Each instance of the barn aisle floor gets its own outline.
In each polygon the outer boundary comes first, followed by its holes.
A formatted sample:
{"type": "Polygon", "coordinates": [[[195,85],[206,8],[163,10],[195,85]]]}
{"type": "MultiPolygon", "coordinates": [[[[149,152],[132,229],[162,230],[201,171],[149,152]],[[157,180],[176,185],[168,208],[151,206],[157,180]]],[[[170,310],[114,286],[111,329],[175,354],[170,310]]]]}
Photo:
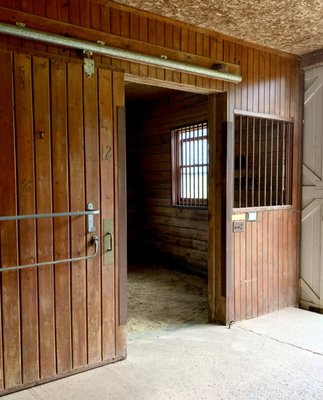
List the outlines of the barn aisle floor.
{"type": "Polygon", "coordinates": [[[123,362],[106,366],[4,397],[8,400],[86,400],[92,399],[133,400],[210,400],[219,399],[232,400],[277,399],[281,400],[308,399],[322,399],[323,387],[323,316],[298,309],[291,308],[256,319],[235,324],[230,328],[207,324],[153,330],[130,336],[128,344],[128,358],[123,362]]]}

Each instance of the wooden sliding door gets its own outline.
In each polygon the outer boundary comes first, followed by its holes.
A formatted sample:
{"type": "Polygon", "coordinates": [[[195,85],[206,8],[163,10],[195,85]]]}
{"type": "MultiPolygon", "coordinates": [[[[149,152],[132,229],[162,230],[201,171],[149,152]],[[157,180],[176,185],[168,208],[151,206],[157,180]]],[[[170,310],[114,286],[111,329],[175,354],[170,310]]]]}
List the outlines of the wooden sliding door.
{"type": "Polygon", "coordinates": [[[31,215],[49,213],[83,212],[90,202],[101,214],[93,216],[95,231],[88,233],[87,216],[78,216],[4,221],[0,222],[0,268],[66,259],[80,258],[78,261],[1,272],[0,281],[0,389],[6,392],[102,363],[123,359],[126,353],[125,340],[124,241],[118,240],[124,229],[122,194],[124,178],[122,113],[117,111],[123,106],[123,74],[98,66],[90,78],[84,73],[82,63],[25,54],[0,51],[0,152],[0,216],[31,215]],[[100,250],[95,257],[86,259],[95,252],[93,236],[99,237],[100,250]]]}

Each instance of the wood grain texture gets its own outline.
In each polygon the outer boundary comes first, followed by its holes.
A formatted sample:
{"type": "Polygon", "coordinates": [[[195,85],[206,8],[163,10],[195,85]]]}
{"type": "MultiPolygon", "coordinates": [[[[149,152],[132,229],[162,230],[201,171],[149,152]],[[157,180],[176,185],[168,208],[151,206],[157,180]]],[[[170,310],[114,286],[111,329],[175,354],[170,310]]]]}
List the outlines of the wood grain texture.
{"type": "Polygon", "coordinates": [[[226,125],[227,105],[227,100],[226,93],[209,96],[208,108],[209,112],[209,189],[208,208],[209,222],[208,227],[209,239],[208,244],[209,248],[208,255],[208,289],[209,321],[226,324],[228,316],[233,313],[227,309],[228,300],[226,291],[227,281],[226,258],[227,224],[228,220],[227,216],[226,207],[227,189],[226,191],[227,157],[226,149],[227,143],[227,129],[226,125]]]}
{"type": "MultiPolygon", "coordinates": [[[[13,61],[12,54],[8,52],[0,52],[1,60],[0,69],[3,80],[1,87],[1,99],[7,99],[2,104],[0,111],[1,124],[7,135],[0,135],[1,147],[3,153],[0,158],[1,172],[1,184],[3,189],[0,192],[1,204],[0,202],[1,215],[17,215],[17,195],[15,137],[14,124],[14,82],[12,72],[14,66],[13,61]]],[[[13,387],[22,383],[21,359],[20,298],[19,271],[2,272],[2,287],[1,291],[2,299],[2,331],[3,355],[1,351],[1,357],[3,361],[3,369],[1,375],[1,387],[13,387]]],[[[16,221],[12,221],[5,223],[1,223],[1,266],[12,266],[18,264],[18,227],[16,221]]]]}
{"type": "Polygon", "coordinates": [[[257,211],[257,222],[246,222],[246,233],[234,233],[235,253],[235,294],[236,298],[235,305],[235,321],[251,318],[287,307],[296,305],[297,297],[295,293],[295,263],[294,258],[296,254],[294,236],[297,232],[291,227],[296,216],[288,208],[275,211],[257,211]]]}
{"type": "MultiPolygon", "coordinates": [[[[163,53],[170,58],[211,67],[214,62],[214,57],[220,62],[229,62],[231,57],[234,61],[234,56],[231,52],[231,44],[235,42],[229,39],[223,40],[220,35],[212,35],[206,31],[202,34],[199,29],[194,31],[194,27],[187,32],[187,26],[179,26],[173,22],[168,23],[162,22],[157,18],[138,15],[133,11],[126,11],[117,5],[104,4],[83,0],[84,5],[82,13],[74,4],[70,4],[70,10],[66,9],[65,5],[58,4],[54,5],[48,2],[46,14],[50,18],[45,23],[58,33],[70,35],[88,40],[92,38],[93,42],[99,39],[115,45],[159,56],[163,53]],[[133,33],[133,22],[138,18],[140,34],[137,42],[131,40],[133,33]],[[183,53],[182,39],[188,36],[188,53],[183,53]],[[159,33],[158,29],[164,25],[164,35],[159,33]],[[165,45],[160,44],[160,38],[165,36],[165,45]],[[110,36],[105,37],[104,32],[110,36]],[[75,26],[80,27],[76,31],[75,26]]],[[[2,9],[3,19],[13,21],[17,18],[25,20],[29,25],[44,28],[44,20],[32,16],[32,12],[15,15],[9,10],[2,9]]],[[[167,71],[162,75],[160,70],[158,78],[178,84],[187,84],[187,74],[167,71]]],[[[204,78],[197,78],[191,75],[189,83],[194,86],[201,87],[207,90],[214,87],[214,81],[204,78]]],[[[156,68],[140,65],[139,76],[156,78],[156,68]]],[[[112,64],[125,68],[126,72],[134,73],[135,63],[114,60],[112,64]]],[[[219,81],[216,86],[219,91],[224,89],[223,83],[219,81]]],[[[248,46],[251,55],[258,47],[248,46]]],[[[284,58],[282,54],[277,54],[278,58],[284,58]]],[[[250,57],[250,68],[252,61],[250,57]]],[[[109,63],[109,59],[104,60],[109,63]]],[[[51,47],[50,51],[55,50],[51,47]]]]}
{"type": "MultiPolygon", "coordinates": [[[[103,217],[114,218],[114,187],[118,179],[119,169],[114,169],[114,157],[108,158],[105,165],[102,158],[107,152],[101,152],[99,145],[111,147],[108,154],[112,154],[114,143],[117,138],[114,133],[113,97],[119,105],[123,100],[123,81],[120,72],[118,84],[114,86],[112,71],[103,68],[91,78],[85,77],[81,63],[68,61],[60,57],[49,58],[22,53],[13,53],[0,51],[0,59],[4,62],[0,68],[5,82],[0,89],[2,102],[0,120],[7,133],[5,140],[0,139],[4,154],[1,160],[5,173],[1,177],[0,215],[29,214],[74,211],[83,211],[90,200],[99,210],[103,204],[103,217]]],[[[120,283],[115,277],[117,266],[113,263],[102,268],[101,264],[102,258],[100,253],[96,258],[90,260],[22,270],[2,273],[0,297],[1,304],[0,337],[0,388],[6,391],[30,385],[104,362],[116,360],[116,304],[126,303],[125,299],[116,297],[116,292],[125,298],[125,292],[114,287],[120,283]]],[[[84,217],[60,217],[1,223],[0,247],[1,267],[78,257],[93,254],[92,235],[87,233],[84,217]]],[[[126,347],[125,323],[118,328],[119,341],[118,346],[119,358],[125,356],[126,347]]],[[[101,218],[95,216],[96,235],[101,236],[101,218]]],[[[123,254],[122,244],[119,251],[123,254]]]]}
{"type": "Polygon", "coordinates": [[[120,124],[120,120],[118,114],[118,109],[125,107],[124,90],[124,78],[122,73],[113,72],[113,102],[114,144],[114,157],[115,161],[114,165],[115,189],[115,264],[115,296],[116,340],[116,356],[122,355],[126,355],[127,326],[121,314],[123,305],[121,305],[121,301],[126,301],[120,298],[121,291],[125,289],[122,285],[122,280],[127,268],[127,255],[126,234],[127,230],[126,199],[126,144],[125,131],[120,124]]]}
{"type": "MultiPolygon", "coordinates": [[[[15,57],[15,97],[16,127],[16,139],[18,166],[17,170],[18,180],[18,214],[35,214],[35,201],[34,194],[35,190],[34,159],[34,144],[33,125],[32,102],[32,88],[31,57],[27,55],[17,54],[15,57]]],[[[20,272],[21,291],[21,315],[22,335],[23,383],[27,383],[38,379],[38,284],[37,269],[32,268],[24,270],[20,272]]],[[[20,257],[19,261],[21,265],[27,264],[31,264],[37,261],[36,252],[36,225],[35,220],[30,219],[19,222],[19,247],[20,257]]]]}
{"type": "MultiPolygon", "coordinates": [[[[51,99],[52,133],[53,171],[53,212],[65,212],[69,210],[68,159],[67,111],[67,100],[66,96],[67,90],[66,67],[66,62],[56,60],[51,62],[51,99]]],[[[72,366],[71,318],[70,275],[70,264],[59,264],[55,266],[55,302],[57,361],[57,371],[60,373],[70,370],[72,366]]],[[[70,227],[66,217],[54,218],[54,256],[55,260],[65,259],[70,257],[70,227]]]]}
{"type": "MultiPolygon", "coordinates": [[[[84,137],[83,114],[83,86],[82,82],[83,74],[82,66],[77,64],[69,64],[67,68],[67,79],[68,77],[67,89],[69,94],[67,103],[69,119],[68,118],[69,166],[69,180],[70,190],[72,194],[70,202],[71,210],[75,211],[84,209],[85,205],[84,162],[84,137]]],[[[72,345],[73,369],[87,364],[87,323],[86,292],[86,268],[85,261],[80,261],[72,263],[71,274],[71,290],[72,312],[72,345]]],[[[84,255],[86,251],[85,231],[86,232],[85,222],[84,218],[74,217],[71,220],[71,257],[78,257],[84,255]]]]}
{"type": "MultiPolygon", "coordinates": [[[[52,212],[52,166],[51,143],[49,73],[49,61],[47,58],[33,57],[33,86],[35,149],[36,197],[37,213],[48,213],[52,212]]],[[[55,330],[54,299],[54,275],[53,266],[39,267],[38,274],[39,308],[39,336],[40,378],[46,378],[52,376],[56,373],[55,330]]],[[[39,219],[37,222],[37,250],[38,262],[43,262],[53,260],[53,223],[52,219],[39,219]]]]}
{"type": "MultiPolygon", "coordinates": [[[[101,177],[101,215],[103,220],[106,218],[115,219],[114,203],[114,178],[113,169],[114,161],[113,152],[114,148],[113,125],[113,118],[112,91],[113,77],[111,71],[101,69],[99,72],[99,108],[101,159],[100,163],[101,177]],[[103,156],[107,153],[107,157],[103,156]]],[[[102,359],[108,359],[115,356],[115,286],[114,288],[115,261],[109,265],[102,264],[102,355],[102,359]]],[[[115,235],[113,235],[113,243],[115,240],[115,235]]]]}
{"type": "MultiPolygon", "coordinates": [[[[294,118],[292,210],[275,211],[263,210],[256,224],[247,223],[246,232],[233,235],[235,282],[235,317],[239,320],[298,303],[299,224],[300,192],[301,116],[300,109],[300,73],[298,59],[289,55],[226,38],[205,30],[107,2],[97,1],[67,2],[56,0],[23,2],[2,0],[0,19],[7,22],[25,21],[30,27],[92,41],[103,40],[112,45],[157,56],[163,54],[172,59],[210,67],[216,60],[240,63],[243,82],[235,85],[132,63],[112,62],[116,66],[121,66],[128,72],[127,79],[151,79],[154,84],[167,85],[173,88],[205,92],[228,91],[227,120],[233,122],[233,109],[275,114],[281,117],[294,118]],[[272,239],[281,229],[288,234],[289,240],[282,244],[272,239]]],[[[9,133],[6,139],[0,138],[3,152],[1,181],[7,195],[1,199],[0,209],[4,215],[18,213],[16,175],[17,169],[32,176],[31,167],[35,162],[36,179],[32,177],[33,195],[37,201],[36,207],[28,198],[28,208],[38,207],[40,183],[52,177],[52,210],[65,211],[71,207],[69,181],[75,187],[82,179],[81,174],[72,163],[83,158],[80,144],[73,153],[69,149],[69,141],[76,140],[76,132],[67,134],[67,125],[81,127],[81,121],[68,121],[67,105],[80,111],[81,106],[73,104],[68,98],[68,85],[81,93],[80,84],[68,80],[68,70],[64,61],[50,62],[51,136],[40,143],[33,137],[27,147],[35,150],[35,159],[30,158],[26,172],[17,163],[13,108],[15,104],[14,83],[10,73],[13,66],[10,53],[1,53],[0,69],[8,79],[3,81],[1,89],[1,105],[0,112],[2,124],[9,133]],[[40,176],[41,165],[45,170],[40,176]],[[63,154],[63,162],[57,157],[63,154]]],[[[142,181],[152,183],[146,194],[156,203],[148,205],[154,214],[151,221],[158,226],[158,247],[165,240],[167,249],[205,265],[206,221],[198,214],[183,218],[183,214],[166,211],[170,190],[170,173],[166,168],[166,155],[170,152],[168,138],[158,133],[159,127],[150,126],[152,132],[146,140],[147,158],[142,162],[143,168],[150,168],[142,181]],[[154,157],[161,153],[160,162],[154,157]]],[[[79,295],[84,292],[84,275],[72,276],[68,266],[56,266],[54,270],[55,296],[55,320],[52,316],[52,304],[45,305],[39,300],[39,320],[34,327],[48,324],[56,329],[56,337],[48,339],[57,346],[56,359],[50,351],[47,360],[43,356],[49,343],[44,344],[44,337],[40,334],[40,376],[50,374],[55,362],[58,373],[66,371],[83,362],[85,355],[83,343],[77,356],[78,340],[76,330],[83,336],[85,327],[82,321],[73,334],[71,326],[73,318],[77,318],[75,305],[80,301],[80,315],[84,315],[84,302],[79,295]]],[[[20,323],[21,308],[19,272],[11,272],[2,274],[2,329],[3,361],[2,386],[11,387],[22,384],[22,368],[27,379],[37,373],[34,365],[28,372],[22,364],[20,342],[21,338],[20,323]]],[[[98,360],[102,354],[114,354],[113,347],[116,342],[117,354],[125,354],[125,328],[116,327],[117,340],[112,334],[113,324],[104,328],[110,338],[105,342],[97,328],[100,323],[117,317],[118,292],[113,293],[116,309],[112,315],[109,303],[99,316],[96,310],[91,330],[91,360],[98,360]]],[[[57,219],[53,224],[54,236],[48,238],[53,241],[53,256],[57,259],[81,250],[70,236],[76,225],[71,220],[71,226],[57,219]]],[[[1,265],[13,265],[18,263],[18,228],[15,223],[1,224],[1,265]]],[[[87,115],[95,115],[96,121],[87,130],[87,139],[97,141],[101,131],[106,128],[99,123],[98,99],[109,95],[99,92],[105,81],[96,75],[93,89],[98,95],[94,105],[86,104],[87,115]]],[[[33,55],[33,49],[80,58],[79,54],[48,46],[38,45],[2,36],[1,43],[5,46],[17,46],[33,55]]],[[[87,286],[90,295],[87,307],[94,310],[97,303],[96,288],[108,299],[111,294],[103,293],[104,273],[102,269],[87,286]]],[[[52,291],[50,272],[48,268],[48,276],[39,271],[38,277],[32,276],[33,284],[41,297],[47,282],[52,291]]],[[[123,76],[119,72],[112,89],[115,105],[123,106],[123,76]]],[[[86,161],[90,169],[100,168],[98,141],[90,149],[86,161]]],[[[43,89],[37,95],[37,109],[46,111],[46,78],[43,89]]],[[[31,243],[31,256],[42,258],[39,243],[31,243]]],[[[92,195],[92,186],[84,198],[73,199],[75,207],[92,195]]],[[[49,124],[48,117],[43,119],[38,115],[34,122],[37,126],[49,124]]],[[[99,201],[100,189],[96,182],[93,189],[99,201]]],[[[116,263],[114,282],[118,286],[118,267],[116,263]]],[[[39,236],[46,225],[36,224],[39,236]]],[[[34,297],[30,299],[32,311],[36,305],[34,297]]],[[[102,58],[105,65],[112,63],[110,58],[102,58]]],[[[176,118],[170,118],[168,128],[176,122],[176,118]]],[[[114,108],[113,123],[116,130],[116,112],[114,108]]],[[[24,340],[33,340],[29,331],[24,340]]],[[[147,231],[150,225],[142,226],[147,231]]]]}
{"type": "MultiPolygon", "coordinates": [[[[84,127],[85,163],[86,203],[92,202],[95,207],[100,207],[100,189],[99,158],[100,154],[99,149],[98,112],[97,69],[95,73],[90,79],[83,72],[84,102],[84,127]]],[[[91,364],[100,361],[101,357],[101,300],[101,266],[97,259],[89,259],[87,263],[87,328],[88,344],[87,348],[88,354],[88,362],[91,364]]],[[[87,242],[88,254],[93,251],[90,245],[92,238],[92,232],[87,235],[87,242]]],[[[100,225],[96,220],[96,231],[100,238],[100,225]]]]}

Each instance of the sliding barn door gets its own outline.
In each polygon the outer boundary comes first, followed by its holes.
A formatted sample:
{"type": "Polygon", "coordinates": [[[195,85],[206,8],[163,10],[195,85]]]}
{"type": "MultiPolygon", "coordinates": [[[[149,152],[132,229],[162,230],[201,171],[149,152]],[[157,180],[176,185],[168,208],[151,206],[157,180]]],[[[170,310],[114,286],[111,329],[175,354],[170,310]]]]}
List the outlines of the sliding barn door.
{"type": "Polygon", "coordinates": [[[305,72],[305,90],[304,123],[303,162],[302,215],[301,272],[301,305],[307,308],[312,305],[323,308],[323,224],[322,220],[323,216],[323,66],[305,72]]]}
{"type": "Polygon", "coordinates": [[[78,258],[78,261],[60,263],[0,272],[0,311],[0,389],[6,391],[71,373],[80,369],[123,358],[125,354],[125,327],[124,254],[119,237],[124,230],[122,194],[124,178],[122,113],[117,111],[123,106],[123,77],[121,73],[102,68],[96,68],[92,77],[85,76],[82,63],[1,51],[0,56],[0,150],[0,216],[9,216],[51,213],[83,212],[90,202],[101,214],[93,216],[95,229],[88,234],[87,216],[61,217],[4,221],[0,222],[1,235],[0,259],[2,268],[78,258]],[[95,251],[94,236],[99,237],[100,249],[97,255],[91,258],[95,251]]]}

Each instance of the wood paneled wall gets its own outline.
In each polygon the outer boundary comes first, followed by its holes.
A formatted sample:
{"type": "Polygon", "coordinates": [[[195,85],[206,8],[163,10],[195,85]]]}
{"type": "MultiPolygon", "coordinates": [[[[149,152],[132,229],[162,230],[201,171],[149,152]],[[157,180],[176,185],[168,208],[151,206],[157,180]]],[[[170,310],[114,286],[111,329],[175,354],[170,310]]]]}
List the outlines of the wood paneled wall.
{"type": "MultiPolygon", "coordinates": [[[[215,60],[240,64],[243,78],[242,84],[237,85],[177,72],[130,62],[113,60],[103,57],[103,61],[123,68],[126,73],[159,81],[175,83],[182,87],[201,88],[208,90],[226,91],[230,92],[228,112],[229,120],[232,120],[232,109],[237,108],[257,112],[262,112],[286,116],[293,115],[295,108],[293,96],[297,87],[297,77],[298,59],[292,56],[260,47],[246,44],[215,33],[113,3],[108,1],[92,0],[71,0],[62,2],[57,0],[37,0],[27,2],[19,0],[0,0],[0,6],[8,8],[1,10],[0,20],[26,22],[28,26],[94,41],[100,39],[109,44],[159,56],[164,54],[171,58],[211,66],[215,60]],[[9,10],[20,10],[15,12],[9,10]]],[[[81,57],[79,53],[73,52],[15,39],[9,39],[9,43],[20,46],[81,57]]]]}
{"type": "MultiPolygon", "coordinates": [[[[294,262],[290,278],[292,282],[288,304],[297,304],[298,294],[297,286],[299,258],[299,220],[298,215],[300,208],[300,162],[301,140],[300,71],[299,58],[230,38],[198,28],[106,1],[92,0],[72,0],[68,1],[48,0],[27,1],[15,0],[0,0],[0,6],[8,8],[0,11],[0,19],[9,22],[21,21],[26,22],[28,26],[93,41],[100,39],[110,44],[158,56],[165,54],[170,58],[211,66],[215,59],[240,64],[243,83],[237,85],[148,66],[104,58],[99,60],[124,68],[127,79],[145,79],[160,85],[170,84],[195,91],[226,91],[228,95],[228,120],[233,122],[233,110],[237,109],[294,118],[295,122],[293,144],[293,170],[292,211],[285,213],[283,219],[285,226],[291,226],[292,232],[288,240],[293,249],[294,262]]],[[[268,277],[268,288],[274,284],[274,275],[270,272],[281,242],[273,248],[276,238],[273,236],[277,229],[276,212],[270,213],[250,227],[251,231],[256,229],[261,230],[268,240],[261,239],[258,234],[249,235],[248,223],[246,234],[233,234],[233,244],[235,251],[234,275],[237,282],[246,272],[241,271],[242,265],[250,269],[250,260],[254,260],[255,248],[262,249],[263,254],[272,253],[267,257],[263,257],[262,263],[252,263],[258,272],[252,276],[253,282],[257,282],[261,274],[268,277]]],[[[53,52],[76,57],[82,57],[79,53],[10,38],[5,40],[1,39],[3,43],[36,50],[53,52]]],[[[261,311],[245,312],[235,312],[236,319],[258,315],[261,311]]],[[[229,306],[239,305],[233,301],[234,293],[228,293],[229,306]]],[[[259,290],[257,296],[265,296],[266,291],[259,290]]],[[[272,298],[268,291],[267,300],[271,302],[272,298]]],[[[278,301],[279,307],[286,303],[278,301]]],[[[246,301],[250,307],[248,294],[246,301]]],[[[283,257],[279,264],[284,264],[283,257]]],[[[266,306],[258,309],[267,310],[266,306]]]]}
{"type": "Polygon", "coordinates": [[[196,209],[172,206],[171,147],[171,129],[208,120],[208,96],[174,92],[174,95],[148,102],[127,102],[128,177],[128,215],[129,245],[133,253],[138,253],[142,256],[148,254],[157,262],[161,256],[174,265],[189,268],[207,274],[208,229],[208,209],[196,209]]]}
{"type": "Polygon", "coordinates": [[[244,233],[234,233],[234,293],[231,306],[234,310],[234,320],[237,321],[256,317],[260,315],[298,304],[298,264],[297,255],[299,250],[297,236],[298,215],[291,208],[266,211],[257,211],[257,222],[246,222],[244,233]]]}

